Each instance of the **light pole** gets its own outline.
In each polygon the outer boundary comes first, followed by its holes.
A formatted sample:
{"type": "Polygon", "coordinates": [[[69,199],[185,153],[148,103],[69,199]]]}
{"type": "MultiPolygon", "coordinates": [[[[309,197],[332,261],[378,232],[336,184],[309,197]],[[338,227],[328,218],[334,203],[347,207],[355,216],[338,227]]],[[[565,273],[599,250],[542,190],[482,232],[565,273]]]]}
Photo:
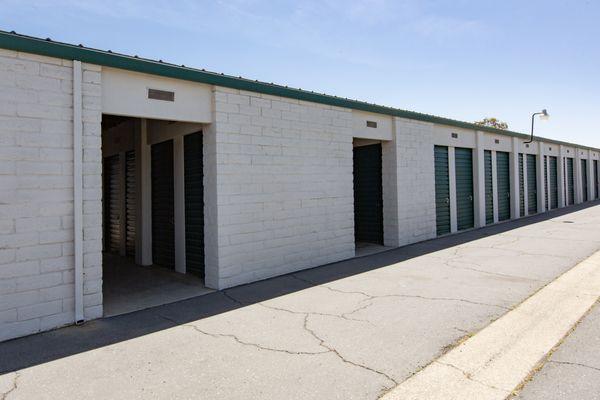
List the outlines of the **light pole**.
{"type": "Polygon", "coordinates": [[[540,119],[546,120],[550,117],[546,109],[544,109],[540,112],[537,112],[532,114],[531,119],[531,135],[530,140],[523,142],[526,143],[532,143],[533,141],[535,115],[541,115],[540,119]]]}

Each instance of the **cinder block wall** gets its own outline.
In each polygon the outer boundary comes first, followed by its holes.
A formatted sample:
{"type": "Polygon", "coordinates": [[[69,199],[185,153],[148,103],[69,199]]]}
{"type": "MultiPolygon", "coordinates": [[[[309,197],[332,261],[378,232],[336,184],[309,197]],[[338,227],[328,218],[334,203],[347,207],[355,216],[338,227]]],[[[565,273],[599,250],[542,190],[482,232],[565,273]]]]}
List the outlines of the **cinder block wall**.
{"type": "Polygon", "coordinates": [[[394,138],[397,161],[397,193],[395,197],[397,201],[398,214],[396,227],[398,231],[398,238],[397,247],[436,237],[435,191],[434,150],[433,124],[400,118],[394,118],[394,138]]]}
{"type": "MultiPolygon", "coordinates": [[[[73,73],[71,61],[39,56],[0,49],[0,341],[57,327],[74,322],[73,211],[73,73]]],[[[102,316],[101,270],[101,154],[100,145],[101,95],[99,67],[85,65],[83,77],[84,159],[84,187],[85,317],[89,319],[102,316]]]]}
{"type": "Polygon", "coordinates": [[[352,116],[350,110],[278,97],[217,87],[214,93],[214,124],[206,133],[205,161],[216,160],[216,177],[207,178],[207,186],[216,189],[216,196],[207,196],[205,234],[214,248],[207,248],[207,284],[213,287],[224,288],[320,265],[354,256],[353,186],[352,165],[352,116]]]}

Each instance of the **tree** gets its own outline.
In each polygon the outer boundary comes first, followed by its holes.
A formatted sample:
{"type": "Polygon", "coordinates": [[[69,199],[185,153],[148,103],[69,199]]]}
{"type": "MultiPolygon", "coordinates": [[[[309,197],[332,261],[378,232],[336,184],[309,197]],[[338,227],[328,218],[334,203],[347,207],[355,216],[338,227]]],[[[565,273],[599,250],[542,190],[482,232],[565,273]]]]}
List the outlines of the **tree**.
{"type": "Polygon", "coordinates": [[[474,122],[477,125],[491,127],[504,130],[508,129],[508,124],[493,117],[487,117],[483,119],[484,120],[474,122]]]}

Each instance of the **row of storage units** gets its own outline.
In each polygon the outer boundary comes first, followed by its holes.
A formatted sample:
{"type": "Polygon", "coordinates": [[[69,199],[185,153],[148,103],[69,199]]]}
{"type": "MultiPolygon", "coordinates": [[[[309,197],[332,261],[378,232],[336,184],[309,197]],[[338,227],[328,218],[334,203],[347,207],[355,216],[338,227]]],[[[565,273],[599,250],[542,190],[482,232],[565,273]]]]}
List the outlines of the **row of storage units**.
{"type": "MultiPolygon", "coordinates": [[[[559,207],[559,189],[566,205],[575,205],[575,160],[571,157],[563,157],[563,186],[559,188],[559,164],[557,156],[544,155],[541,163],[536,154],[528,154],[518,153],[518,216],[511,208],[511,190],[512,189],[510,152],[484,150],[483,155],[484,192],[483,203],[485,210],[485,219],[479,225],[487,225],[537,213],[559,207]],[[544,191],[543,204],[538,204],[539,176],[543,176],[543,185],[544,191]],[[544,168],[541,175],[538,168],[544,168]]],[[[434,150],[436,229],[439,236],[476,227],[476,189],[475,185],[476,179],[473,149],[435,145],[434,150]]],[[[598,166],[598,160],[581,159],[581,201],[599,199],[600,184],[598,166]],[[592,199],[588,194],[588,162],[592,162],[592,199]]]]}

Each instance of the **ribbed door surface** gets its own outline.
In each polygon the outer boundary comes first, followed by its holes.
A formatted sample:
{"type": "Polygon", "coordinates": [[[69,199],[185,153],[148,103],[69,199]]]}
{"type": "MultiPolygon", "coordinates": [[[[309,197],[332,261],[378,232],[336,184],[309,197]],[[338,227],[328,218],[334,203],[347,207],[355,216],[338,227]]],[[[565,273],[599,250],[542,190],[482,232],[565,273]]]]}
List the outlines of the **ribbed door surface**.
{"type": "Polygon", "coordinates": [[[485,204],[486,224],[490,224],[494,222],[493,209],[493,196],[492,159],[491,150],[484,150],[484,167],[485,195],[485,204]]]}
{"type": "Polygon", "coordinates": [[[497,176],[498,207],[498,220],[502,221],[510,219],[510,184],[509,161],[509,154],[506,152],[496,152],[497,176]]]}
{"type": "Polygon", "coordinates": [[[525,214],[525,198],[524,189],[525,185],[524,180],[524,155],[521,153],[519,153],[519,161],[518,159],[519,165],[519,196],[520,212],[520,216],[524,216],[525,214]]]}
{"type": "Polygon", "coordinates": [[[598,160],[593,160],[593,174],[594,190],[594,199],[598,199],[599,195],[599,187],[600,181],[599,183],[598,168],[598,160]]]}
{"type": "Polygon", "coordinates": [[[134,151],[128,151],[126,154],[126,231],[126,251],[128,256],[135,256],[136,221],[136,160],[134,151]]]}
{"type": "Polygon", "coordinates": [[[450,233],[450,201],[449,178],[448,153],[448,148],[444,146],[434,146],[435,186],[436,220],[437,236],[450,233]]]}
{"type": "Polygon", "coordinates": [[[120,164],[119,155],[116,155],[104,158],[103,168],[104,182],[104,250],[108,252],[118,254],[120,250],[121,231],[120,226],[120,164]]]}
{"type": "Polygon", "coordinates": [[[170,268],[174,268],[174,199],[173,162],[173,141],[169,140],[164,142],[152,145],[151,149],[152,185],[152,239],[153,263],[159,265],[170,268]]]}
{"type": "Polygon", "coordinates": [[[465,148],[455,148],[456,195],[457,211],[457,229],[462,230],[474,227],[473,189],[472,150],[465,148]]]}
{"type": "Polygon", "coordinates": [[[570,205],[574,204],[574,168],[573,158],[567,158],[567,204],[570,205]]]}
{"type": "Polygon", "coordinates": [[[553,156],[550,156],[550,201],[551,209],[558,208],[558,182],[557,157],[553,156]]]}
{"type": "Polygon", "coordinates": [[[588,201],[588,187],[587,166],[587,160],[582,158],[581,162],[581,166],[582,188],[582,197],[583,201],[588,201]]]}
{"type": "Polygon", "coordinates": [[[355,147],[353,151],[354,202],[355,241],[372,243],[383,244],[383,217],[382,184],[382,158],[381,143],[372,145],[355,147]]]}
{"type": "Polygon", "coordinates": [[[537,173],[536,156],[532,154],[527,154],[527,177],[528,199],[528,213],[531,214],[537,213],[537,173]]]}
{"type": "Polygon", "coordinates": [[[203,137],[201,132],[184,136],[184,157],[185,179],[185,197],[186,267],[187,272],[197,275],[204,278],[204,216],[203,187],[203,137]]]}
{"type": "Polygon", "coordinates": [[[544,156],[544,175],[543,173],[544,178],[545,206],[546,210],[550,209],[549,208],[549,200],[548,179],[548,156],[544,156]]]}

